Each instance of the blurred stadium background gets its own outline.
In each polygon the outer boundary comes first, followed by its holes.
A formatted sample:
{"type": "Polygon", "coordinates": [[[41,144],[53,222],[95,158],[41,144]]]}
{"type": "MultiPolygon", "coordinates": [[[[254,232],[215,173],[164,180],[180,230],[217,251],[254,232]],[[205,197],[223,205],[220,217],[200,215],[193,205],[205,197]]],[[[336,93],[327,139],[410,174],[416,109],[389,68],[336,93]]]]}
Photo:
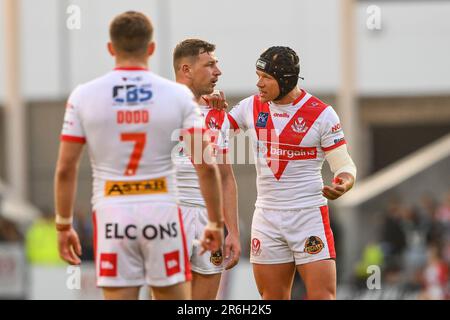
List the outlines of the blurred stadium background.
{"type": "MultiPolygon", "coordinates": [[[[150,16],[154,24],[157,51],[151,62],[151,70],[173,80],[172,51],[176,43],[188,37],[197,37],[215,43],[223,74],[218,87],[226,92],[230,105],[256,92],[254,64],[261,51],[270,45],[288,45],[298,52],[301,62],[302,87],[334,106],[340,115],[352,154],[359,169],[357,185],[351,192],[331,205],[331,217],[337,245],[338,261],[338,299],[448,299],[450,295],[448,267],[450,263],[450,61],[450,1],[278,0],[221,1],[217,0],[94,0],[0,0],[0,299],[96,299],[102,297],[94,284],[91,238],[92,232],[90,213],[91,175],[86,153],[80,170],[75,223],[83,241],[84,253],[81,271],[69,269],[57,258],[53,216],[53,176],[66,97],[75,86],[109,71],[114,65],[106,50],[109,22],[117,14],[127,10],[139,10],[150,16]],[[81,289],[70,289],[73,277],[81,276],[81,289]]],[[[243,252],[240,264],[225,275],[221,292],[222,299],[258,299],[249,262],[250,225],[256,193],[254,166],[238,164],[234,166],[239,188],[239,211],[243,252]]],[[[304,289],[296,278],[292,298],[304,299],[304,289]]],[[[328,165],[324,165],[325,183],[331,178],[328,165]]]]}

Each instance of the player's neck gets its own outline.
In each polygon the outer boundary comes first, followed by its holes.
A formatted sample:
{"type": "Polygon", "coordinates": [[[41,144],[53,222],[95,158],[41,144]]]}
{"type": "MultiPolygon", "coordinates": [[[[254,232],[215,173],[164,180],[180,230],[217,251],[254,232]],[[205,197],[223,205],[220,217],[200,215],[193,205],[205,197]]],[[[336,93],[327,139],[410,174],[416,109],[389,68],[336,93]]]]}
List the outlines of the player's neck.
{"type": "Polygon", "coordinates": [[[148,59],[133,59],[117,58],[115,63],[115,67],[118,68],[139,68],[148,69],[148,59]]]}
{"type": "Polygon", "coordinates": [[[278,100],[274,100],[273,102],[278,105],[288,105],[293,103],[302,93],[300,89],[296,86],[293,90],[290,91],[287,95],[282,98],[278,100]]]}
{"type": "Polygon", "coordinates": [[[180,77],[176,77],[176,82],[182,84],[186,85],[191,91],[193,93],[195,101],[200,105],[207,105],[203,98],[201,94],[197,94],[199,93],[192,87],[191,82],[180,77]]]}

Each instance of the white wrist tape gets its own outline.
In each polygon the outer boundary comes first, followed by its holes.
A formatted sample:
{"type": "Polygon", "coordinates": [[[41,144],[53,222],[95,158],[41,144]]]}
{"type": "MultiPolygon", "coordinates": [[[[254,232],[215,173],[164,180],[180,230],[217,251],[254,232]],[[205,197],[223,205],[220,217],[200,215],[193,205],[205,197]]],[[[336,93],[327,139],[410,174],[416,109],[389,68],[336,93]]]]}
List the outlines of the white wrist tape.
{"type": "Polygon", "coordinates": [[[73,216],[69,217],[71,218],[63,217],[57,214],[55,219],[55,223],[61,225],[71,225],[73,221],[73,216]]]}
{"type": "Polygon", "coordinates": [[[347,150],[346,145],[343,145],[329,152],[327,152],[325,157],[330,166],[331,171],[333,172],[335,177],[341,173],[345,172],[351,174],[356,180],[356,175],[357,171],[356,167],[347,150]]]}
{"type": "Polygon", "coordinates": [[[208,221],[207,225],[206,225],[205,229],[207,229],[211,231],[223,231],[223,226],[219,226],[222,224],[218,222],[214,222],[208,221]]]}

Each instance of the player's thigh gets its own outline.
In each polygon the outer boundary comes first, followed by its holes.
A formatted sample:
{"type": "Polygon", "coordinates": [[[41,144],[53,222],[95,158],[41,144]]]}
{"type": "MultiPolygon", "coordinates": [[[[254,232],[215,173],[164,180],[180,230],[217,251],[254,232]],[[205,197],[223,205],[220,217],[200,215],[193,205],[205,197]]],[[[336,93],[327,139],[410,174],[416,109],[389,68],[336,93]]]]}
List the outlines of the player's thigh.
{"type": "Polygon", "coordinates": [[[203,274],[192,271],[192,300],[211,300],[216,299],[220,284],[221,277],[222,273],[210,274],[203,274]]]}
{"type": "Polygon", "coordinates": [[[191,282],[183,282],[179,283],[173,285],[161,287],[151,286],[151,295],[153,299],[158,300],[191,300],[191,282]]]}
{"type": "Polygon", "coordinates": [[[253,263],[253,272],[258,290],[264,300],[281,299],[290,299],[292,286],[295,273],[295,264],[292,262],[289,263],[275,264],[259,264],[253,263]]]}
{"type": "Polygon", "coordinates": [[[104,287],[102,288],[104,299],[107,300],[137,300],[139,296],[139,293],[140,287],[104,287]]]}
{"type": "Polygon", "coordinates": [[[336,265],[334,259],[328,259],[326,260],[317,261],[301,265],[297,265],[297,269],[305,285],[307,292],[307,298],[313,300],[332,299],[336,299],[336,265]]]}

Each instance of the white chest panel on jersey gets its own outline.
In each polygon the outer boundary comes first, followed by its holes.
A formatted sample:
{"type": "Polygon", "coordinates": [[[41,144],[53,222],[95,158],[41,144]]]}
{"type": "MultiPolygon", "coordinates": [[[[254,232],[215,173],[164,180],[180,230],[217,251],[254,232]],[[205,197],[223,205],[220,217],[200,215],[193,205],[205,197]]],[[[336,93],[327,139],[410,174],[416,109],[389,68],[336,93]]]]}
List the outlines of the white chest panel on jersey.
{"type": "Polygon", "coordinates": [[[325,205],[326,201],[321,192],[323,185],[321,170],[324,161],[325,151],[331,150],[345,143],[344,135],[340,125],[338,116],[332,108],[303,90],[301,95],[290,106],[278,106],[271,103],[261,103],[259,96],[253,96],[243,100],[230,111],[230,119],[232,128],[250,130],[257,173],[257,189],[258,193],[256,206],[261,208],[290,210],[325,205]]]}

